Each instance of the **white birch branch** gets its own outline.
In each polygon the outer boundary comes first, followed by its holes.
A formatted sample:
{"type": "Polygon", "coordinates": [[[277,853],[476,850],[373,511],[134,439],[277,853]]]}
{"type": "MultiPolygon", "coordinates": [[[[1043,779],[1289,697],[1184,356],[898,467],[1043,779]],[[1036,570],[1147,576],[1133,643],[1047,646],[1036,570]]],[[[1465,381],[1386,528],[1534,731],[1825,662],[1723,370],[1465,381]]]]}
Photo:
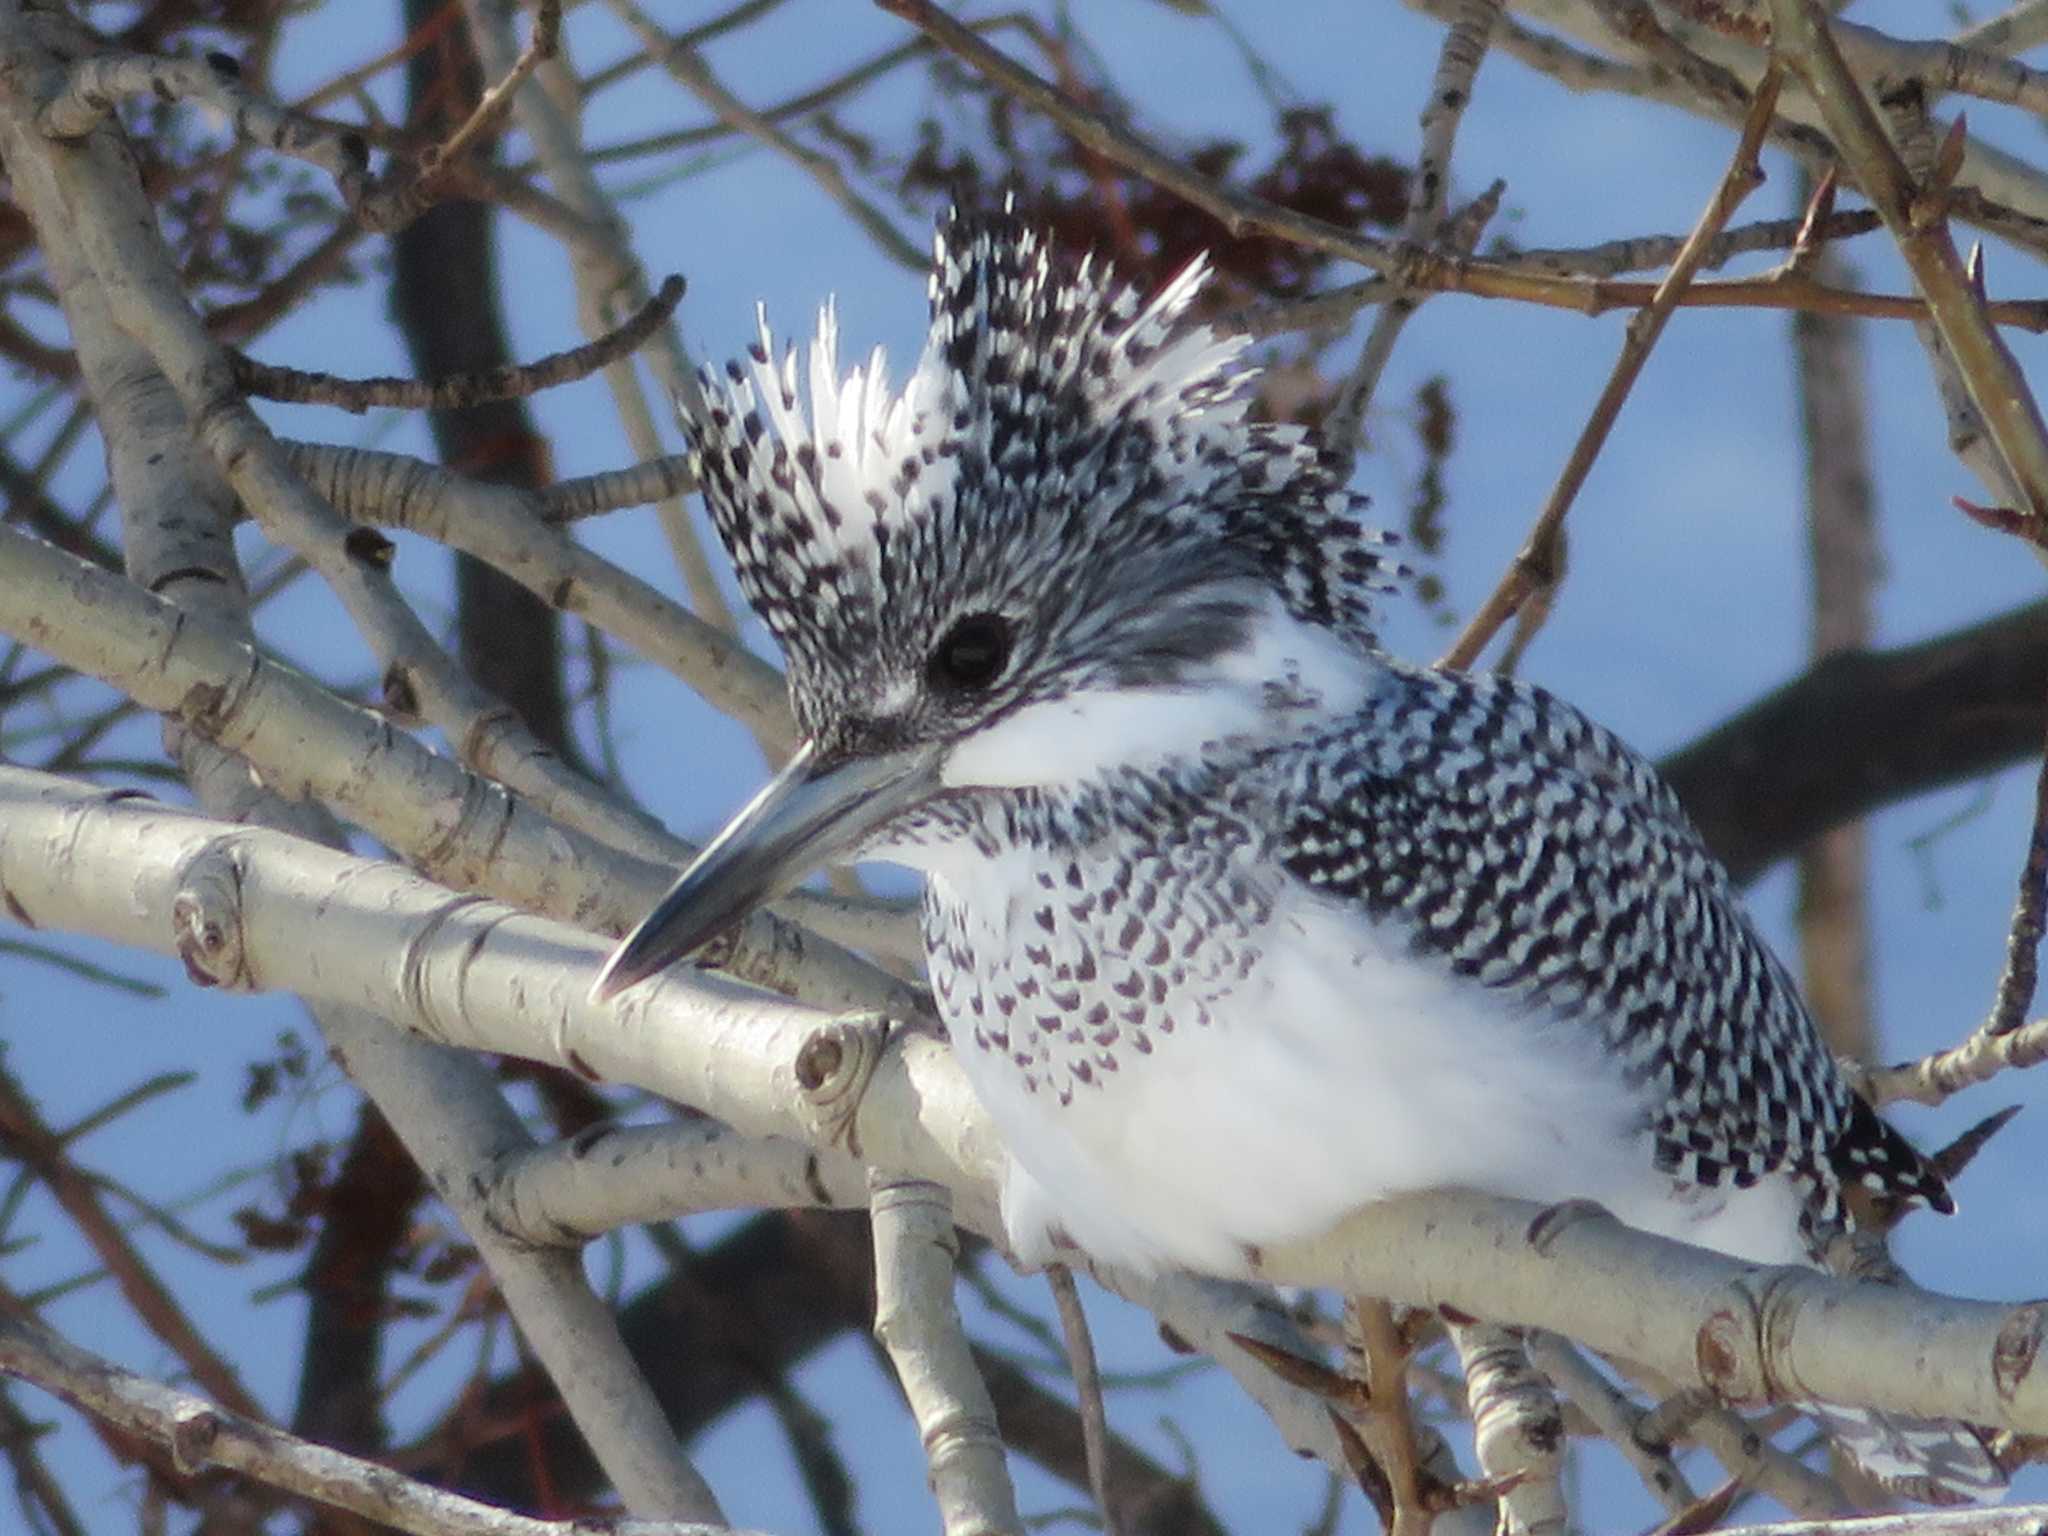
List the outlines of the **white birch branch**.
{"type": "MultiPolygon", "coordinates": [[[[47,142],[30,112],[61,75],[16,5],[0,6],[0,136],[14,189],[44,245],[108,446],[109,470],[128,530],[130,563],[236,634],[247,625],[246,597],[228,538],[234,509],[221,470],[198,445],[190,414],[131,325],[138,308],[123,281],[165,284],[167,257],[123,146],[110,130],[67,152],[47,142]]],[[[473,1176],[525,1133],[481,1062],[434,1048],[389,1027],[375,1012],[339,1000],[311,998],[313,1012],[334,1053],[342,1058],[467,1226],[493,1272],[510,1313],[519,1322],[595,1455],[630,1506],[646,1512],[718,1519],[718,1502],[682,1452],[646,1382],[636,1371],[609,1312],[591,1291],[574,1256],[531,1253],[506,1243],[482,1225],[473,1176]]],[[[196,735],[180,732],[179,762],[205,804],[234,816],[339,843],[339,830],[314,806],[291,806],[252,780],[242,762],[196,735]]],[[[240,964],[235,932],[208,926],[230,869],[197,869],[183,918],[191,945],[228,969],[240,964]]],[[[147,311],[174,332],[190,314],[171,278],[171,296],[147,311]]],[[[209,689],[240,672],[216,672],[209,689]]]]}
{"type": "Polygon", "coordinates": [[[713,1121],[699,1119],[652,1126],[599,1125],[563,1142],[525,1148],[500,1159],[486,1194],[486,1216],[495,1229],[530,1245],[578,1246],[621,1227],[664,1222],[710,1211],[745,1209],[853,1209],[867,1204],[866,1176],[860,1165],[845,1153],[781,1139],[748,1137],[713,1121]]]}
{"type": "Polygon", "coordinates": [[[875,1334],[892,1362],[920,1434],[932,1489],[946,1536],[1020,1536],[1023,1532],[992,1402],[969,1349],[953,1294],[958,1242],[948,1189],[931,1181],[874,1172],[869,1181],[876,1278],[875,1334]]]}
{"type": "Polygon", "coordinates": [[[2041,1536],[2048,1531],[2048,1503],[1977,1508],[1940,1510],[1929,1509],[1888,1515],[1799,1521],[1768,1525],[1724,1528],[1716,1536],[2041,1536]]]}
{"type": "Polygon", "coordinates": [[[1956,42],[1993,52],[2008,54],[2026,51],[2048,40],[2048,4],[2041,0],[2019,0],[2015,4],[1997,15],[1963,29],[1956,34],[1956,42]]]}
{"type": "Polygon", "coordinates": [[[1502,1536],[1559,1536],[1570,1524],[1561,1477],[1567,1437],[1560,1408],[1549,1384],[1533,1369],[1519,1332],[1493,1324],[1451,1322],[1448,1329],[1466,1374],[1467,1396],[1479,1465],[1488,1479],[1521,1478],[1499,1501],[1502,1536]]]}
{"type": "Polygon", "coordinates": [[[545,519],[540,494],[517,486],[480,482],[402,454],[362,448],[294,442],[285,444],[291,463],[342,515],[361,525],[404,528],[490,563],[560,611],[586,618],[652,662],[680,676],[722,712],[739,721],[771,750],[787,753],[797,742],[782,674],[727,634],[669,598],[654,586],[578,544],[562,527],[545,519]]]}
{"type": "MultiPolygon", "coordinates": [[[[0,904],[18,920],[173,953],[222,985],[273,988],[368,1008],[442,1043],[515,1054],[657,1091],[755,1135],[813,1138],[819,1118],[804,1083],[836,1085],[848,1036],[822,1015],[685,971],[604,1007],[586,997],[605,947],[557,924],[447,892],[403,870],[14,769],[0,769],[0,904]],[[195,876],[226,863],[234,878],[202,884],[195,876]]],[[[1964,1301],[1915,1289],[1841,1280],[1804,1268],[1761,1268],[1636,1231],[1596,1212],[1531,1230],[1539,1209],[1523,1203],[1447,1191],[1367,1207],[1324,1236],[1255,1255],[1257,1279],[1379,1295],[1564,1334],[1735,1403],[1825,1400],[1977,1422],[2033,1434],[2048,1432],[2048,1373],[2034,1370],[2048,1327],[2048,1305],[1964,1301]]],[[[1001,1148],[944,1044],[901,1030],[873,1065],[842,1133],[864,1162],[947,1184],[965,1225],[993,1234],[1001,1148]]]]}
{"type": "Polygon", "coordinates": [[[323,169],[335,182],[345,203],[353,207],[368,187],[368,149],[361,132],[284,108],[243,86],[231,58],[223,53],[197,59],[138,54],[99,54],[72,62],[66,87],[43,106],[40,115],[42,129],[56,140],[82,139],[111,118],[123,97],[146,97],[156,101],[191,100],[207,108],[240,139],[323,169]]]}
{"type": "MultiPolygon", "coordinates": [[[[501,1158],[485,1196],[490,1224],[521,1242],[543,1245],[580,1243],[627,1224],[671,1220],[708,1210],[745,1208],[858,1208],[867,1206],[866,1176],[857,1162],[835,1147],[808,1148],[793,1140],[747,1136],[712,1121],[696,1121],[657,1126],[601,1127],[569,1140],[516,1152],[501,1158]]],[[[1147,1276],[1092,1270],[1099,1283],[1156,1316],[1163,1329],[1187,1348],[1216,1357],[1274,1423],[1286,1445],[1342,1471],[1345,1466],[1321,1399],[1285,1382],[1230,1342],[1230,1333],[1248,1334],[1300,1354],[1313,1348],[1275,1306],[1267,1288],[1182,1274],[1147,1276]]],[[[1439,1526],[1439,1536],[1448,1536],[1455,1523],[1439,1526]]]]}
{"type": "Polygon", "coordinates": [[[1729,1475],[1751,1490],[1767,1495],[1799,1517],[1822,1518],[1845,1514],[1853,1508],[1845,1492],[1830,1478],[1810,1468],[1796,1456],[1781,1448],[1739,1415],[1713,1401],[1710,1395],[1694,1387],[1679,1388],[1657,1373],[1625,1364],[1625,1373],[1640,1386],[1659,1395],[1649,1420],[1676,1420],[1683,1430],[1670,1432],[1670,1440],[1689,1439],[1718,1459],[1729,1475]]]}
{"type": "MultiPolygon", "coordinates": [[[[479,891],[587,928],[617,935],[646,913],[688,855],[687,844],[650,832],[640,855],[623,852],[542,813],[522,796],[433,752],[387,721],[336,696],[293,668],[259,655],[239,629],[199,617],[26,534],[0,526],[0,629],[248,759],[269,786],[288,798],[317,798],[448,886],[479,891]]],[[[908,1014],[920,1006],[914,990],[830,943],[800,934],[781,918],[756,913],[717,958],[732,974],[830,1009],[877,1008],[908,1014]]],[[[866,941],[856,913],[819,898],[797,896],[780,905],[866,941]]],[[[137,472],[168,481],[161,462],[145,464],[137,455],[137,472]]]]}
{"type": "Polygon", "coordinates": [[[1667,1448],[1649,1445],[1639,1433],[1643,1410],[1590,1363],[1569,1340],[1543,1330],[1528,1331],[1524,1342],[1530,1361],[1633,1467],[1643,1484],[1671,1515],[1683,1513],[1698,1497],[1667,1448]]]}
{"type": "Polygon", "coordinates": [[[0,53],[9,89],[0,93],[11,174],[33,184],[26,210],[45,238],[68,216],[73,247],[103,292],[114,321],[149,357],[175,390],[192,433],[269,538],[304,558],[337,595],[384,668],[386,691],[416,706],[472,764],[541,801],[583,796],[588,786],[453,662],[391,585],[388,542],[352,529],[292,469],[281,446],[240,394],[230,358],[196,315],[125,144],[107,128],[72,146],[59,146],[40,130],[39,107],[65,89],[66,71],[39,43],[15,2],[0,11],[0,53]]]}

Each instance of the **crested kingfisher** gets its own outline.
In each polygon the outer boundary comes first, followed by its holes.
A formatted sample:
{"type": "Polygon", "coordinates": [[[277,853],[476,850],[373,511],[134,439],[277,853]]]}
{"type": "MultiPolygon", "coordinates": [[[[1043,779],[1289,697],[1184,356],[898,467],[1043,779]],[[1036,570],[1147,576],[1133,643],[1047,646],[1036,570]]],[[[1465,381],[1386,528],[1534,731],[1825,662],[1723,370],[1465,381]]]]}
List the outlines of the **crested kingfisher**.
{"type": "MultiPolygon", "coordinates": [[[[1377,643],[1374,607],[1399,569],[1316,432],[1257,418],[1245,341],[1193,319],[1203,261],[1146,298],[1092,259],[1063,267],[1040,233],[1010,212],[949,215],[936,240],[928,343],[899,392],[880,355],[842,375],[831,307],[804,359],[762,333],[749,361],[711,374],[686,419],[701,489],[746,597],[781,646],[804,745],[609,959],[596,993],[607,998],[682,958],[827,861],[880,858],[922,873],[929,976],[952,1047],[1010,1154],[1002,1206],[1012,1248],[1029,1263],[1070,1244],[1109,1264],[1243,1274],[1247,1249],[1315,1234],[1365,1202],[1453,1186],[1543,1203],[1589,1198],[1632,1225],[1760,1263],[1810,1263],[1847,1220],[1845,1185],[1948,1212],[1944,1180],[1845,1081],[1805,1005],[1667,784],[1619,738],[1527,682],[1404,664],[1377,643]]],[[[2004,1481],[1973,1430],[1813,1404],[1838,1441],[1881,1481],[1924,1500],[1982,1497],[2004,1481]]]]}

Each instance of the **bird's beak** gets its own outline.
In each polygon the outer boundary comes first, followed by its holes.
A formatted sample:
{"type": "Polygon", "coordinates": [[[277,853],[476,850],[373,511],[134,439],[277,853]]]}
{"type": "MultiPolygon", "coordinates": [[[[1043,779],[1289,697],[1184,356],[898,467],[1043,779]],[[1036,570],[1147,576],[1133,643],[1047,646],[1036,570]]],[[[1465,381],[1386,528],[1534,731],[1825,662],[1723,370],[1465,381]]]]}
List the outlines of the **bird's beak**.
{"type": "Polygon", "coordinates": [[[698,856],[672,888],[609,957],[592,990],[593,1000],[604,1002],[718,938],[764,902],[795,885],[815,869],[855,847],[867,835],[939,790],[940,750],[932,745],[821,764],[815,743],[806,743],[783,769],[698,856]]]}

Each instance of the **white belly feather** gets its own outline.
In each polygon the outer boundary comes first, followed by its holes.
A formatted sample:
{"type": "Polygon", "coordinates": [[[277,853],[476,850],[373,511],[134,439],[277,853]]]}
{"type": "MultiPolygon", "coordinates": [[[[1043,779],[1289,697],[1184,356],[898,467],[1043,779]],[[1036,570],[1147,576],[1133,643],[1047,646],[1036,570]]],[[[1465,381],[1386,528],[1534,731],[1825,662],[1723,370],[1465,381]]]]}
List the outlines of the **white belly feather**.
{"type": "MultiPolygon", "coordinates": [[[[1014,1158],[1003,1204],[1012,1245],[1026,1263],[1056,1258],[1054,1231],[1106,1262],[1150,1269],[1174,1264],[1217,1274],[1242,1271],[1246,1249],[1314,1235],[1370,1201],[1431,1188],[1462,1187],[1539,1202],[1593,1198],[1631,1224],[1771,1263],[1797,1259],[1796,1195],[1782,1178],[1740,1194],[1679,1190],[1652,1166],[1639,1098],[1602,1055],[1588,1025],[1509,1007],[1504,997],[1411,957],[1398,937],[1298,886],[1282,897],[1256,941],[1261,958],[1205,999],[1209,1023],[1152,1034],[1150,1051],[1058,1093],[1045,1070],[1027,1074],[1010,1051],[976,1046],[975,1019],[962,1008],[948,1020],[963,1066],[1014,1158]]],[[[1024,851],[994,859],[945,860],[934,895],[972,922],[977,949],[1012,954],[1034,884],[1024,851]]],[[[1031,931],[1058,958],[1077,944],[1072,936],[1031,931]]]]}
{"type": "MultiPolygon", "coordinates": [[[[1780,1177],[1743,1193],[1680,1188],[1653,1167],[1641,1096],[1625,1084],[1589,1022],[1544,1015],[1409,953],[1402,938],[1262,864],[1191,836],[1176,856],[1207,868],[1131,867],[1138,850],[1057,853],[1037,845],[918,839],[878,852],[925,872],[937,914],[932,971],[960,1059],[1015,1160],[1004,1205],[1014,1247],[1029,1262],[1053,1256],[1052,1229],[1111,1263],[1240,1271],[1244,1248],[1313,1235],[1369,1201],[1431,1188],[1462,1187],[1540,1202],[1593,1198],[1630,1223],[1769,1263],[1799,1258],[1795,1191],[1780,1177]],[[1135,1007],[1134,977],[1154,983],[1163,941],[1184,981],[1172,998],[1144,997],[1154,1021],[1108,1046],[1074,1022],[1102,1004],[1116,1017],[1135,1007]],[[1154,884],[1143,936],[1125,943],[1130,906],[1074,907],[1066,874],[1071,863],[1088,892],[1154,884]],[[1224,889],[1231,878],[1257,888],[1265,919],[1248,934],[1224,889]],[[1203,927],[1227,931],[1222,948],[1181,948],[1203,927]],[[1052,986],[1064,966],[1063,996],[1081,1007],[1056,1008],[1052,986]]],[[[1273,738],[1356,707],[1384,679],[1381,669],[1327,631],[1295,621],[1273,601],[1242,652],[1228,653],[1202,688],[1081,693],[1018,712],[971,738],[948,758],[946,782],[962,786],[1072,785],[1109,770],[1208,758],[1232,731],[1273,738]]]]}

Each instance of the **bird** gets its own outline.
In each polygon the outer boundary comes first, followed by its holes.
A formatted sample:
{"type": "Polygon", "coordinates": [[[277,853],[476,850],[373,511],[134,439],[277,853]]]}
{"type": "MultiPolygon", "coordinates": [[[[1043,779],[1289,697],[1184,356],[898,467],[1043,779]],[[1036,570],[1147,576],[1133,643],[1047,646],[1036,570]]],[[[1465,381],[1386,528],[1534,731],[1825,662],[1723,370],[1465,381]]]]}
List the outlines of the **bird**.
{"type": "MultiPolygon", "coordinates": [[[[1148,297],[1093,256],[1065,261],[1011,201],[943,216],[934,241],[928,341],[900,390],[881,351],[842,373],[833,304],[804,356],[769,331],[683,407],[695,475],[742,592],[783,652],[801,747],[610,956],[594,991],[605,1000],[685,958],[827,862],[882,859],[921,873],[929,981],[949,1043],[1009,1154],[1001,1205],[1009,1247],[1028,1266],[1076,1249],[1105,1264],[1242,1276],[1258,1249],[1323,1231],[1360,1206],[1409,1192],[1455,1187],[1547,1204],[1593,1200],[1630,1225],[1763,1264],[1811,1264],[1850,1222],[1849,1187],[1946,1213],[1954,1209],[1940,1173],[1847,1083],[1804,1003],[1668,784],[1619,737],[1528,681],[1405,663],[1381,646],[1375,620],[1402,574],[1390,535],[1371,527],[1339,451],[1307,427],[1260,419],[1248,340],[1196,317],[1209,266],[1200,257],[1148,297]]],[[[1820,1404],[1835,1440],[1885,1485],[1932,1503],[1993,1497],[2004,1476],[1970,1427],[1820,1404]]]]}

